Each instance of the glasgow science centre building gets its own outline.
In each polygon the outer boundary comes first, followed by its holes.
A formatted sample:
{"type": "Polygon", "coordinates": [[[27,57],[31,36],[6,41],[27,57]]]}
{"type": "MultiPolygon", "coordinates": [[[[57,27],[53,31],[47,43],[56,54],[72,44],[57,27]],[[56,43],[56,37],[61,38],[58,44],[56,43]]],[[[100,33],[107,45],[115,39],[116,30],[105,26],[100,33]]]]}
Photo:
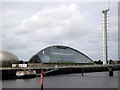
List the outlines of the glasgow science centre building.
{"type": "Polygon", "coordinates": [[[77,50],[67,46],[55,45],[57,46],[51,46],[44,49],[40,51],[34,55],[30,58],[29,63],[56,63],[65,62],[69,62],[81,64],[93,64],[95,63],[91,60],[93,59],[91,59],[87,56],[81,52],[77,50]]]}

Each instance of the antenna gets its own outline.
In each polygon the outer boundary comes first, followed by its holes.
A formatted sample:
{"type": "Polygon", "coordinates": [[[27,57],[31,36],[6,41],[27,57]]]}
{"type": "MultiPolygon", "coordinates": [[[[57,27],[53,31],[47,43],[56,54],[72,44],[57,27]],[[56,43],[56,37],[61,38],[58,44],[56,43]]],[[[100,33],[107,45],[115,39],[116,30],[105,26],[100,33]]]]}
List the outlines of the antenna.
{"type": "Polygon", "coordinates": [[[110,0],[109,0],[108,7],[109,11],[110,9],[110,0]]]}

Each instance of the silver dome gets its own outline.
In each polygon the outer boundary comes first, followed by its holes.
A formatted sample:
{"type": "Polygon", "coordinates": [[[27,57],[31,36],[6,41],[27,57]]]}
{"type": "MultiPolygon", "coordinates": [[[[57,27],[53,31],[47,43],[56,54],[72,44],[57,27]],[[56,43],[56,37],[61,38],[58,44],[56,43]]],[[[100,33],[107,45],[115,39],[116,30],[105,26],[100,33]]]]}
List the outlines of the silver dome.
{"type": "Polygon", "coordinates": [[[18,57],[15,55],[9,52],[4,51],[0,51],[0,61],[12,61],[10,62],[15,61],[19,61],[18,57]]]}

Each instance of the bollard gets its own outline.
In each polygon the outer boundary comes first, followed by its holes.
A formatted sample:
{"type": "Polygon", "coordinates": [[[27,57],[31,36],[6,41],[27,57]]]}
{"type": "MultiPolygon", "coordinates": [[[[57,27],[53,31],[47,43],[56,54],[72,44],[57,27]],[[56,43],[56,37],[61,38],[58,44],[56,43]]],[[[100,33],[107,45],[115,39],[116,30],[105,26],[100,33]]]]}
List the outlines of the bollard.
{"type": "Polygon", "coordinates": [[[111,69],[109,69],[109,76],[113,76],[113,70],[111,69]]]}
{"type": "Polygon", "coordinates": [[[41,90],[43,90],[43,80],[44,74],[44,70],[41,70],[40,79],[41,90]]]}
{"type": "Polygon", "coordinates": [[[82,67],[82,77],[84,74],[84,69],[82,67]]]}

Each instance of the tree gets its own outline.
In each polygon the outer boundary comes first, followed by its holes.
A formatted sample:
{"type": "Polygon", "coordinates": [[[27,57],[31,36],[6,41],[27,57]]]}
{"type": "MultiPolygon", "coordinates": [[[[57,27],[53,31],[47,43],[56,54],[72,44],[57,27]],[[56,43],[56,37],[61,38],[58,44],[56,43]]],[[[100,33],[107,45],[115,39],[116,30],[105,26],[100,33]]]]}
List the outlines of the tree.
{"type": "Polygon", "coordinates": [[[2,61],[2,67],[11,67],[11,63],[12,65],[11,61],[2,61]]]}
{"type": "Polygon", "coordinates": [[[104,63],[100,60],[98,61],[93,61],[97,64],[102,64],[104,63]]]}
{"type": "Polygon", "coordinates": [[[117,61],[117,64],[120,64],[120,61],[117,61]]]}
{"type": "Polygon", "coordinates": [[[23,64],[23,61],[21,60],[20,59],[19,64],[23,64]]]}
{"type": "Polygon", "coordinates": [[[114,64],[113,60],[111,60],[110,59],[109,64],[114,64]]]}
{"type": "Polygon", "coordinates": [[[28,64],[28,61],[25,61],[25,64],[28,64]]]}

